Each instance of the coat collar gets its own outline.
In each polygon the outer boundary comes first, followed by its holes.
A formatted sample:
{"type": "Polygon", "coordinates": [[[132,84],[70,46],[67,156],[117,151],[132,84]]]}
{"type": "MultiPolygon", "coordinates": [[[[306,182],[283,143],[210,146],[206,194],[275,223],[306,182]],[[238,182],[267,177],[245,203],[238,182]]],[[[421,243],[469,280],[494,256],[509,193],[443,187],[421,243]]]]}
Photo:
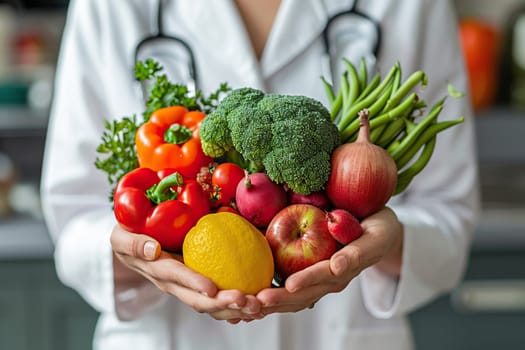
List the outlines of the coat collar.
{"type": "Polygon", "coordinates": [[[261,60],[261,66],[263,75],[267,77],[272,75],[291,61],[307,48],[315,40],[320,36],[325,26],[327,16],[320,0],[282,0],[281,5],[278,12],[271,32],[265,47],[261,60]]]}
{"type": "Polygon", "coordinates": [[[174,18],[180,18],[189,28],[192,33],[190,40],[196,41],[200,47],[205,47],[209,53],[235,67],[247,82],[254,87],[264,89],[264,81],[285,66],[307,48],[321,34],[326,22],[327,14],[320,0],[282,0],[280,7],[260,61],[255,56],[241,18],[233,0],[193,0],[191,1],[177,1],[177,8],[173,11],[180,11],[174,18]]]}

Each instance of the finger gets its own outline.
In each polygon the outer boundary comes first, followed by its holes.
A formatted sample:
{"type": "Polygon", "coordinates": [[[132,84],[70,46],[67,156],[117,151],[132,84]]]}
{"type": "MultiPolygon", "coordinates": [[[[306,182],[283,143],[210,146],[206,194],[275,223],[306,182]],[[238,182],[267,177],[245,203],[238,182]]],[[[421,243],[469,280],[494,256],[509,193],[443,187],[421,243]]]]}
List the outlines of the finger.
{"type": "MultiPolygon", "coordinates": [[[[241,310],[247,307],[254,308],[254,306],[248,305],[248,296],[241,292],[237,290],[220,290],[215,297],[217,301],[220,308],[228,308],[234,310],[241,310]]],[[[260,304],[257,309],[257,312],[260,308],[260,304]]]]}
{"type": "Polygon", "coordinates": [[[251,295],[246,295],[246,301],[245,305],[241,308],[242,313],[249,316],[259,314],[262,307],[261,303],[255,296],[251,295]]]}
{"type": "Polygon", "coordinates": [[[160,245],[157,241],[146,235],[131,233],[123,229],[120,225],[116,225],[113,230],[110,237],[110,241],[113,249],[116,253],[125,255],[134,256],[134,257],[149,261],[157,259],[160,255],[161,249],[160,245]]]}
{"type": "Polygon", "coordinates": [[[233,325],[237,324],[243,319],[239,318],[235,318],[231,319],[225,320],[229,323],[233,325]]]}
{"type": "Polygon", "coordinates": [[[238,311],[227,309],[224,310],[222,310],[212,313],[210,313],[210,316],[217,320],[227,320],[225,321],[234,320],[235,323],[235,321],[240,320],[247,322],[249,322],[255,320],[264,318],[265,315],[261,313],[246,315],[244,315],[238,311]]]}
{"type": "Polygon", "coordinates": [[[224,290],[217,293],[216,297],[212,298],[206,296],[189,289],[179,286],[175,286],[173,292],[179,299],[200,313],[207,313],[212,317],[218,320],[241,319],[258,319],[265,316],[260,313],[260,302],[250,295],[252,300],[248,301],[249,298],[239,291],[235,290],[224,290]],[[252,305],[254,302],[258,304],[256,307],[252,305]],[[239,304],[244,306],[239,306],[239,304]]]}
{"type": "Polygon", "coordinates": [[[350,274],[357,274],[364,269],[378,262],[385,254],[388,248],[390,238],[388,235],[365,232],[362,236],[344,247],[330,257],[330,269],[335,276],[344,276],[350,274]]]}
{"type": "Polygon", "coordinates": [[[180,285],[204,295],[212,297],[216,295],[218,290],[215,284],[208,278],[200,274],[195,272],[176,259],[170,254],[162,251],[156,261],[149,262],[140,260],[134,261],[136,268],[142,275],[150,280],[164,291],[173,294],[171,289],[175,286],[180,285]]]}
{"type": "Polygon", "coordinates": [[[325,285],[315,285],[294,293],[290,293],[284,288],[280,288],[268,289],[260,292],[257,297],[261,302],[263,306],[261,312],[266,315],[279,312],[295,312],[309,307],[325,295],[333,290],[325,285]]]}
{"type": "Polygon", "coordinates": [[[319,299],[330,291],[329,290],[326,285],[315,285],[308,287],[294,293],[291,293],[284,288],[271,288],[265,289],[259,292],[256,297],[260,302],[263,309],[286,305],[309,305],[314,301],[319,299]]]}
{"type": "Polygon", "coordinates": [[[197,313],[206,313],[211,315],[223,311],[229,311],[227,312],[223,312],[222,317],[216,319],[224,320],[234,318],[239,318],[241,314],[239,310],[234,310],[228,309],[228,300],[223,300],[221,301],[216,298],[210,297],[191,289],[178,285],[172,285],[170,291],[170,293],[174,295],[187,305],[194,309],[197,313]]]}
{"type": "Polygon", "coordinates": [[[291,275],[286,279],[284,287],[291,293],[297,292],[299,290],[307,287],[313,285],[320,283],[326,283],[333,279],[334,277],[330,268],[330,264],[328,260],[324,260],[291,275]]]}

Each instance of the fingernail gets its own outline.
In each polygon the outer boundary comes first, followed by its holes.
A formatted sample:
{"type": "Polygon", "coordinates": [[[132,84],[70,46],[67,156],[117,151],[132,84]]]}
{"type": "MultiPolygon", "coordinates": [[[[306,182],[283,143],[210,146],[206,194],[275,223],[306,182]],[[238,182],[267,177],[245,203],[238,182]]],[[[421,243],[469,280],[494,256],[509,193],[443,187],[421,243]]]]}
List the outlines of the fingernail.
{"type": "Polygon", "coordinates": [[[254,315],[259,313],[261,311],[256,311],[252,310],[249,308],[244,308],[243,307],[242,312],[248,315],[254,315]]]}
{"type": "Polygon", "coordinates": [[[151,241],[147,241],[144,245],[144,254],[147,259],[154,259],[156,255],[157,249],[157,245],[155,242],[151,241]]]}
{"type": "Polygon", "coordinates": [[[347,269],[347,259],[341,255],[334,260],[334,269],[336,274],[340,274],[341,273],[347,269]]]}
{"type": "Polygon", "coordinates": [[[263,313],[259,312],[253,314],[249,314],[249,320],[259,320],[264,318],[266,316],[263,313]]]}
{"type": "Polygon", "coordinates": [[[233,304],[229,304],[228,307],[228,308],[236,310],[239,310],[240,309],[239,305],[235,304],[237,303],[231,303],[233,304]]]}

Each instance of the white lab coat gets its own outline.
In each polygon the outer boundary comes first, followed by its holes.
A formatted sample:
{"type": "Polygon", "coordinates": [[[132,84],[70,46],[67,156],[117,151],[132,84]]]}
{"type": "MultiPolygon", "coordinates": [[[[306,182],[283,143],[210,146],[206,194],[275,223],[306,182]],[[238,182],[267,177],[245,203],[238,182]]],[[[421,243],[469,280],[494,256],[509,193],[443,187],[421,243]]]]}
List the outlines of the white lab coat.
{"type": "MultiPolygon", "coordinates": [[[[140,39],[155,31],[156,0],[79,0],[71,2],[60,58],[43,172],[42,195],[46,219],[56,247],[55,257],[58,276],[101,313],[94,340],[94,349],[251,349],[332,349],[413,349],[412,338],[405,316],[411,311],[454,287],[460,279],[465,268],[471,234],[478,207],[477,174],[471,113],[467,98],[447,100],[441,119],[465,117],[465,123],[440,134],[434,156],[427,168],[417,177],[403,196],[396,197],[389,203],[405,226],[403,266],[400,280],[391,278],[372,267],[365,270],[341,293],[326,295],[313,309],[291,314],[274,314],[260,321],[232,325],[195,312],[177,299],[164,294],[151,285],[130,288],[114,287],[109,236],[115,222],[108,199],[109,186],[104,174],[93,166],[106,118],[113,119],[141,113],[143,105],[132,71],[134,50],[140,39]]],[[[326,101],[320,80],[322,43],[320,35],[330,14],[350,6],[351,0],[283,0],[260,62],[256,60],[233,2],[228,0],[166,1],[164,20],[167,34],[179,35],[190,44],[194,52],[202,90],[206,93],[213,91],[224,81],[234,87],[249,86],[280,93],[303,94],[326,101]]],[[[448,81],[460,90],[466,90],[464,67],[456,37],[456,22],[449,1],[421,0],[368,0],[359,2],[359,9],[381,21],[383,34],[379,69],[384,72],[399,60],[406,74],[421,68],[429,74],[429,86],[421,92],[430,104],[446,94],[448,81]]],[[[336,52],[356,60],[363,54],[348,49],[342,40],[336,52]]],[[[337,66],[341,57],[332,57],[337,66]]]]}

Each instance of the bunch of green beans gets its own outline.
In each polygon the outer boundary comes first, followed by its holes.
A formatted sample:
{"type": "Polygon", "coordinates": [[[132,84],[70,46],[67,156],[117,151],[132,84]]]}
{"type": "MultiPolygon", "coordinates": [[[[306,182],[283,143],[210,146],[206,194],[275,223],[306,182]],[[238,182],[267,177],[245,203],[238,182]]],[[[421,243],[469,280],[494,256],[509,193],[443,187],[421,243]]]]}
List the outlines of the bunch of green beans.
{"type": "Polygon", "coordinates": [[[359,130],[359,120],[358,115],[361,110],[368,109],[370,121],[370,136],[371,142],[385,149],[391,155],[395,162],[398,170],[398,179],[394,195],[401,193],[406,189],[414,177],[422,171],[428,163],[434,150],[438,133],[453,126],[463,122],[463,118],[438,122],[437,118],[443,109],[445,98],[438,101],[428,110],[426,102],[419,97],[416,91],[417,86],[424,87],[428,84],[426,73],[420,70],[413,73],[403,81],[400,63],[396,63],[384,77],[377,73],[370,77],[363,59],[357,68],[350,61],[343,59],[346,69],[341,75],[338,89],[322,78],[330,106],[330,112],[332,120],[337,126],[343,143],[354,142],[359,130]]]}

